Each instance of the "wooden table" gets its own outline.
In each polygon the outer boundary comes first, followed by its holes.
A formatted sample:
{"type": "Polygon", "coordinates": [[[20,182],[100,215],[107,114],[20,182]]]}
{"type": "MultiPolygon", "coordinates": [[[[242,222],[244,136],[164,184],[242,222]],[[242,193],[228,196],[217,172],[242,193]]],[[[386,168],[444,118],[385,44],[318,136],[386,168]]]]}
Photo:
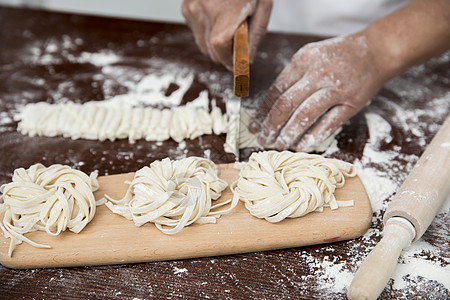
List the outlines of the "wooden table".
{"type": "MultiPolygon", "coordinates": [[[[0,298],[84,298],[120,298],[133,299],[156,298],[211,298],[334,299],[345,299],[345,291],[355,270],[380,238],[381,216],[394,191],[402,182],[450,110],[450,52],[423,64],[388,82],[373,100],[372,104],[346,123],[335,144],[324,155],[351,161],[361,168],[374,204],[374,216],[371,228],[364,237],[351,241],[308,247],[228,256],[126,265],[53,269],[15,270],[0,266],[0,298]]],[[[2,7],[0,11],[1,24],[0,41],[0,184],[10,182],[13,169],[41,162],[45,164],[64,163],[86,172],[99,169],[100,175],[133,171],[155,160],[168,156],[175,159],[192,155],[206,156],[218,163],[234,161],[234,156],[223,151],[224,136],[206,136],[190,141],[183,147],[172,141],[157,143],[139,141],[133,145],[126,141],[104,142],[23,136],[16,132],[17,124],[14,118],[26,103],[42,101],[57,102],[70,100],[80,102],[101,100],[129,92],[145,74],[166,72],[168,66],[194,74],[194,81],[184,96],[182,104],[195,99],[200,91],[205,90],[223,107],[223,99],[232,88],[232,74],[200,54],[187,26],[82,16],[2,7]]],[[[244,101],[250,107],[262,97],[270,84],[300,46],[321,38],[281,34],[269,34],[262,44],[252,69],[250,99],[244,101]]],[[[421,240],[422,249],[412,249],[401,258],[402,268],[408,268],[413,263],[431,264],[439,272],[448,272],[450,252],[450,214],[448,208],[441,213],[421,240]]],[[[408,277],[390,283],[381,295],[381,299],[428,297],[441,300],[450,296],[449,287],[420,273],[420,268],[408,277]]],[[[247,149],[241,155],[244,160],[254,149],[247,149]]]]}

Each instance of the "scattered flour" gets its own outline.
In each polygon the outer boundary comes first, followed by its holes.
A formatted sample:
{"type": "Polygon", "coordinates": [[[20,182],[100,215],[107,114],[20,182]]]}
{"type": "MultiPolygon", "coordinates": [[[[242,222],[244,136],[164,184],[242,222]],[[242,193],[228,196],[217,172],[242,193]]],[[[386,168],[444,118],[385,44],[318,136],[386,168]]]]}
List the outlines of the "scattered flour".
{"type": "Polygon", "coordinates": [[[392,141],[391,131],[392,127],[387,121],[377,114],[373,113],[366,113],[365,116],[369,131],[369,140],[366,145],[364,149],[363,156],[371,162],[380,163],[385,163],[390,153],[380,152],[379,150],[381,143],[388,143],[392,141]]]}
{"type": "Polygon", "coordinates": [[[174,267],[174,274],[177,275],[185,273],[189,272],[188,271],[188,269],[184,268],[182,268],[174,267]]]}
{"type": "Polygon", "coordinates": [[[397,290],[408,288],[411,281],[415,284],[419,284],[431,280],[436,281],[443,285],[446,289],[450,289],[450,258],[443,258],[446,262],[446,266],[439,263],[433,262],[423,257],[416,257],[422,253],[433,250],[433,246],[421,240],[419,240],[413,244],[402,252],[399,262],[392,276],[393,282],[393,288],[397,290]]]}
{"type": "MultiPolygon", "coordinates": [[[[226,103],[233,95],[232,87],[224,90],[224,86],[232,86],[231,78],[224,78],[216,70],[205,70],[200,73],[191,66],[167,60],[156,55],[140,60],[141,67],[137,69],[124,64],[128,58],[113,50],[107,49],[102,49],[96,52],[90,52],[84,51],[80,53],[76,51],[85,42],[81,39],[64,35],[59,38],[53,38],[44,42],[38,40],[31,43],[24,57],[24,62],[34,65],[49,66],[58,65],[63,63],[84,64],[90,64],[100,68],[101,72],[93,76],[93,79],[102,81],[101,88],[109,105],[115,105],[120,106],[124,105],[133,107],[138,105],[172,107],[180,105],[184,95],[193,84],[195,77],[201,84],[207,84],[209,89],[226,103]],[[127,92],[118,94],[112,87],[117,83],[127,88],[127,92]],[[169,95],[165,94],[170,85],[176,86],[169,95]]],[[[198,108],[208,108],[208,104],[211,100],[212,106],[216,106],[216,99],[211,99],[208,91],[204,90],[196,99],[188,104],[198,108]]],[[[53,96],[55,103],[76,99],[68,99],[62,95],[61,91],[74,89],[71,82],[62,82],[53,96]]],[[[32,82],[37,85],[43,86],[47,83],[44,78],[32,78],[32,82]]],[[[159,42],[159,38],[155,39],[159,42]]]]}
{"type": "Polygon", "coordinates": [[[391,180],[383,176],[384,174],[375,168],[363,167],[360,162],[355,162],[355,164],[358,168],[358,174],[365,188],[370,200],[373,212],[377,215],[380,215],[382,211],[386,209],[388,204],[383,202],[398,189],[398,184],[391,180]]]}
{"type": "Polygon", "coordinates": [[[78,63],[90,63],[97,66],[104,66],[111,65],[120,61],[121,57],[112,51],[104,51],[100,52],[93,53],[87,52],[82,52],[80,56],[77,60],[78,63]]]}
{"type": "Polygon", "coordinates": [[[320,287],[324,289],[333,291],[338,292],[342,291],[348,288],[349,283],[353,279],[354,275],[351,271],[345,269],[346,262],[337,262],[337,259],[332,260],[327,256],[325,256],[324,260],[316,263],[321,266],[318,271],[318,281],[323,283],[320,287]]]}
{"type": "Polygon", "coordinates": [[[392,140],[391,131],[392,129],[389,123],[379,115],[372,113],[366,113],[365,115],[369,133],[369,139],[366,144],[363,151],[363,158],[354,162],[354,163],[358,168],[358,174],[364,185],[372,206],[373,212],[378,216],[387,206],[385,200],[397,190],[399,186],[398,182],[395,181],[386,176],[386,170],[381,171],[375,166],[371,166],[371,164],[385,164],[393,161],[400,153],[393,151],[380,151],[381,142],[389,142],[392,140]]]}
{"type": "MultiPolygon", "coordinates": [[[[194,75],[192,72],[188,73],[170,73],[168,72],[163,74],[149,74],[144,76],[136,83],[129,83],[128,86],[129,91],[125,94],[114,96],[106,100],[105,99],[105,104],[115,107],[132,107],[141,105],[150,106],[156,106],[160,105],[168,107],[174,107],[180,105],[183,96],[193,83],[194,75]],[[178,85],[178,89],[173,92],[168,96],[164,94],[170,84],[174,84],[178,85]]],[[[191,105],[198,107],[207,108],[208,98],[208,91],[203,91],[195,101],[191,105]]]]}

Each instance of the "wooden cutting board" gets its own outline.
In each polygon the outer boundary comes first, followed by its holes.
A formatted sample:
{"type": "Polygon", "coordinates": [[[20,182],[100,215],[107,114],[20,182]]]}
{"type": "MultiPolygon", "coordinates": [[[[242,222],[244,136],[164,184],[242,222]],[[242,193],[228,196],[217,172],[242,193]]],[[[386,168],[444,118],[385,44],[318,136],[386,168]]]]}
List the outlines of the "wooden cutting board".
{"type": "MultiPolygon", "coordinates": [[[[65,232],[54,238],[41,231],[25,234],[32,240],[43,244],[52,245],[51,249],[36,248],[24,243],[15,248],[12,257],[7,257],[10,240],[0,236],[0,262],[5,266],[13,268],[44,268],[132,263],[223,255],[279,249],[326,243],[356,238],[365,233],[371,223],[372,211],[370,203],[364,188],[359,178],[348,178],[344,187],[336,190],[335,195],[338,200],[354,200],[354,207],[342,207],[335,210],[326,207],[323,212],[315,212],[296,219],[288,219],[274,224],[250,215],[242,203],[227,215],[221,216],[216,224],[194,224],[182,229],[177,235],[167,235],[162,233],[152,224],[148,223],[140,227],[135,226],[133,222],[113,213],[104,205],[97,207],[96,217],[78,234],[65,232]]],[[[98,177],[100,188],[95,194],[97,200],[102,198],[105,193],[116,199],[122,198],[129,186],[123,182],[133,179],[134,173],[98,177]]],[[[234,169],[232,164],[219,165],[219,176],[230,183],[238,179],[238,170],[234,169]]],[[[232,192],[228,187],[217,201],[232,198],[232,192]]]]}

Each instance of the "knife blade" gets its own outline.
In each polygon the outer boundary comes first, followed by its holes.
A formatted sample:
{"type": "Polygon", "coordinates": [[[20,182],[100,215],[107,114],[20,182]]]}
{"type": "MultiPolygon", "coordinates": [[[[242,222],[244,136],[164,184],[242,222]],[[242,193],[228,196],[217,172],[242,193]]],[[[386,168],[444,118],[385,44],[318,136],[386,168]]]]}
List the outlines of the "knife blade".
{"type": "Polygon", "coordinates": [[[229,148],[227,152],[233,152],[236,156],[236,160],[239,160],[239,153],[240,137],[239,133],[240,129],[240,110],[242,98],[249,96],[249,62],[248,39],[248,28],[247,21],[242,22],[234,34],[233,53],[234,90],[234,97],[228,101],[226,109],[230,116],[227,138],[228,143],[224,147],[229,148]]]}

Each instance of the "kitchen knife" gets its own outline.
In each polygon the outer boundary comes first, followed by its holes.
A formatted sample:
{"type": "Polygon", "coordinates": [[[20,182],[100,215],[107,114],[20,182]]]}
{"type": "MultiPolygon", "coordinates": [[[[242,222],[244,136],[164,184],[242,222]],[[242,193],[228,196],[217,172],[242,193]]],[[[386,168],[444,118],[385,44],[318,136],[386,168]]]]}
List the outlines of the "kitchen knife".
{"type": "Polygon", "coordinates": [[[229,125],[230,126],[227,133],[227,139],[228,143],[225,144],[225,151],[232,152],[236,155],[236,159],[239,160],[239,144],[240,116],[241,98],[248,97],[249,93],[249,62],[248,39],[248,28],[247,23],[245,20],[238,28],[234,34],[233,53],[234,90],[235,97],[227,101],[227,112],[230,116],[229,125]]]}

